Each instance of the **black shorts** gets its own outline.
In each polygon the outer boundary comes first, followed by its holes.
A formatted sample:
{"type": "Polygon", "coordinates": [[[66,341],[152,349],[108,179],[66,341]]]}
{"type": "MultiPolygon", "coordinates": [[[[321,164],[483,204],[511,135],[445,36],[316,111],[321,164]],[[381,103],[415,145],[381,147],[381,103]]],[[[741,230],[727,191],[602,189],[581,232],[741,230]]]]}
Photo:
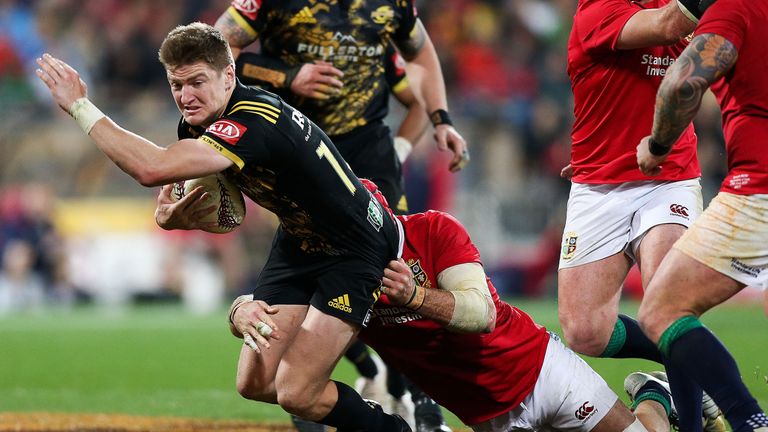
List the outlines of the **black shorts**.
{"type": "Polygon", "coordinates": [[[358,178],[365,178],[374,182],[381,191],[395,214],[408,214],[408,208],[401,165],[395,151],[390,129],[381,120],[353,130],[346,134],[330,137],[332,141],[358,178]]]}
{"type": "Polygon", "coordinates": [[[367,326],[373,305],[380,295],[381,280],[386,263],[376,265],[357,256],[351,255],[332,256],[320,254],[307,254],[296,247],[293,243],[278,235],[275,239],[270,255],[258,279],[254,293],[254,300],[262,300],[271,305],[289,304],[304,305],[310,304],[324,313],[361,326],[367,326]]]}

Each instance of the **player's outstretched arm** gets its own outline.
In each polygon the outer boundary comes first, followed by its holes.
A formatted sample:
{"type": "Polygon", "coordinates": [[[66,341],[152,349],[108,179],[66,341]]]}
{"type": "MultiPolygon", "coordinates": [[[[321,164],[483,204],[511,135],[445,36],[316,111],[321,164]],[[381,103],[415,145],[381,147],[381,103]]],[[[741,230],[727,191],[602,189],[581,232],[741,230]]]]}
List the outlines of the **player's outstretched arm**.
{"type": "Polygon", "coordinates": [[[433,320],[451,330],[459,332],[490,332],[495,328],[496,312],[485,278],[485,274],[480,264],[474,263],[459,264],[444,270],[438,276],[438,289],[427,289],[416,284],[409,266],[400,259],[391,261],[385,270],[382,282],[382,290],[393,304],[400,305],[418,312],[423,316],[433,320]]]}
{"type": "Polygon", "coordinates": [[[445,85],[438,57],[434,47],[421,21],[417,20],[414,28],[408,41],[398,44],[397,48],[409,64],[409,71],[414,68],[419,75],[430,78],[420,80],[418,93],[423,97],[425,107],[435,128],[435,138],[439,151],[450,149],[454,155],[449,165],[450,171],[456,172],[462,169],[469,161],[469,154],[466,142],[454,127],[448,115],[445,85]]]}
{"type": "Polygon", "coordinates": [[[204,143],[192,139],[179,141],[166,148],[160,147],[150,141],[119,126],[98,109],[87,97],[87,87],[76,70],[66,63],[46,53],[37,60],[39,67],[36,71],[37,76],[45,83],[56,103],[76,120],[86,134],[90,136],[101,151],[120,168],[144,186],[158,186],[181,180],[195,178],[219,172],[231,166],[232,162],[204,143]]]}
{"type": "Polygon", "coordinates": [[[711,84],[730,70],[738,59],[738,51],[732,43],[721,36],[709,33],[696,36],[674,64],[669,69],[658,91],[652,132],[650,136],[643,139],[637,148],[637,159],[640,170],[647,175],[658,175],[661,171],[661,164],[666,158],[678,138],[691,122],[698,111],[704,94],[711,84]]]}
{"type": "Polygon", "coordinates": [[[405,161],[412,150],[414,145],[418,143],[425,134],[429,125],[429,119],[423,106],[414,93],[412,84],[420,82],[420,78],[413,79],[410,75],[405,79],[408,84],[393,92],[398,101],[404,105],[407,109],[405,116],[398,129],[394,143],[397,155],[401,163],[405,161]]]}

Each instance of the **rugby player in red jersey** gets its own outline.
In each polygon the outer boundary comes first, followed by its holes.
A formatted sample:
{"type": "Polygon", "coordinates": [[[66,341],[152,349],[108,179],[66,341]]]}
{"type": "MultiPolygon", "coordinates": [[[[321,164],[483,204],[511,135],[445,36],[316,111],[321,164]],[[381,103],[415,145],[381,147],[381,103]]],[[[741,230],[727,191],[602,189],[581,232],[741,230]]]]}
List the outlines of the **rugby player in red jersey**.
{"type": "MultiPolygon", "coordinates": [[[[622,358],[642,358],[662,363],[660,351],[642,332],[636,320],[618,312],[622,284],[631,266],[636,263],[639,267],[644,287],[649,282],[659,263],[674,242],[702,211],[702,200],[699,182],[700,170],[696,153],[697,140],[691,123],[686,125],[660,176],[650,177],[637,170],[634,148],[651,126],[656,92],[667,69],[687,45],[685,37],[694,29],[695,23],[684,11],[688,2],[661,0],[634,2],[626,0],[579,0],[568,45],[568,70],[574,96],[575,121],[573,126],[571,163],[563,172],[572,182],[563,237],[558,277],[558,310],[565,340],[574,351],[591,356],[622,358]]],[[[675,399],[680,410],[700,411],[701,391],[691,381],[687,386],[678,385],[675,399]]],[[[670,380],[687,381],[675,371],[668,370],[670,380]]],[[[700,430],[700,425],[680,425],[685,430],[700,430]]]]}
{"type": "Polygon", "coordinates": [[[698,110],[704,92],[710,87],[721,106],[729,172],[721,185],[720,191],[700,217],[676,243],[664,259],[650,283],[639,312],[640,326],[673,364],[683,368],[720,406],[734,431],[768,431],[768,419],[742,381],[736,362],[727,350],[698,319],[703,313],[731,297],[748,285],[765,289],[768,285],[768,180],[768,82],[765,43],[768,38],[768,3],[742,0],[718,0],[703,17],[690,44],[668,72],[659,89],[651,135],[643,139],[637,147],[637,164],[646,175],[661,176],[675,165],[667,163],[679,143],[678,139],[698,110]]]}

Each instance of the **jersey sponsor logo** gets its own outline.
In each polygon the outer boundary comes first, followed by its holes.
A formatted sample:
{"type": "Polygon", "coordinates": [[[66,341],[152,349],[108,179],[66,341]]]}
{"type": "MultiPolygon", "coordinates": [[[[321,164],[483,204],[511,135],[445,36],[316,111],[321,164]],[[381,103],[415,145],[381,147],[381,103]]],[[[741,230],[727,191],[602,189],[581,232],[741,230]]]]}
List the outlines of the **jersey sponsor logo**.
{"type": "Polygon", "coordinates": [[[385,25],[394,18],[394,12],[391,6],[384,5],[378,8],[371,13],[371,18],[373,22],[380,25],[385,25]]]}
{"type": "Polygon", "coordinates": [[[683,217],[687,219],[689,218],[688,208],[682,205],[678,204],[671,204],[670,207],[670,211],[672,215],[675,215],[683,217]]]}
{"type": "Polygon", "coordinates": [[[219,137],[230,144],[235,145],[247,130],[247,127],[237,122],[230,120],[219,120],[207,128],[206,131],[211,133],[219,137]]]}
{"type": "Polygon", "coordinates": [[[293,26],[297,24],[316,24],[317,21],[313,14],[311,10],[308,6],[306,6],[303,8],[291,18],[289,22],[289,26],[293,26]]]}
{"type": "Polygon", "coordinates": [[[256,16],[263,0],[235,0],[231,3],[233,7],[247,17],[252,20],[256,19],[256,16]]]}
{"type": "Polygon", "coordinates": [[[352,313],[352,309],[350,305],[348,293],[343,295],[329,300],[327,304],[332,307],[343,311],[348,313],[352,313]]]}
{"type": "Polygon", "coordinates": [[[367,220],[373,227],[378,233],[383,225],[383,212],[378,202],[372,196],[369,201],[367,212],[367,220]]]}
{"type": "Polygon", "coordinates": [[[738,174],[731,177],[729,181],[729,186],[734,189],[740,189],[744,186],[750,183],[750,178],[749,174],[738,174]]]}
{"type": "Polygon", "coordinates": [[[562,260],[568,260],[572,259],[577,248],[577,241],[578,237],[577,233],[573,232],[568,232],[564,235],[562,244],[561,255],[562,260]]]}
{"type": "Polygon", "coordinates": [[[677,60],[671,56],[657,56],[650,54],[643,54],[641,58],[641,65],[647,66],[645,73],[649,76],[657,76],[661,77],[665,76],[667,69],[677,60]]]}
{"type": "Polygon", "coordinates": [[[414,278],[417,284],[426,288],[431,288],[431,283],[419,260],[408,259],[407,263],[410,268],[414,278]]]}
{"type": "Polygon", "coordinates": [[[310,43],[297,43],[297,54],[308,54],[325,60],[330,59],[356,62],[360,57],[369,58],[373,58],[380,57],[384,52],[384,44],[372,45],[358,45],[350,43],[345,44],[339,43],[339,46],[329,45],[321,45],[310,43]]]}
{"type": "Polygon", "coordinates": [[[749,265],[740,261],[735,258],[731,258],[731,267],[738,272],[746,274],[752,277],[758,277],[763,270],[763,268],[749,265]]]}
{"type": "Polygon", "coordinates": [[[355,43],[357,42],[354,36],[342,33],[337,31],[333,36],[331,40],[343,43],[355,43]]]}
{"type": "Polygon", "coordinates": [[[577,419],[584,422],[592,416],[597,410],[589,401],[585,402],[576,410],[574,414],[577,419]]]}

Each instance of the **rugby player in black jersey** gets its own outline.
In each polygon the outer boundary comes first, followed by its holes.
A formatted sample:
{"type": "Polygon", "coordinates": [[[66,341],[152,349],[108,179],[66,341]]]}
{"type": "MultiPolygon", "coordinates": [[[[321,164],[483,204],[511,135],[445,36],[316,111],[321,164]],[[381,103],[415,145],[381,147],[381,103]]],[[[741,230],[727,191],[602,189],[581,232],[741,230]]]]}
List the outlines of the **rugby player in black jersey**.
{"type": "MultiPolygon", "coordinates": [[[[241,303],[236,328],[250,339],[241,352],[242,373],[250,374],[251,387],[263,401],[280,404],[287,412],[346,431],[410,431],[406,422],[398,416],[388,415],[366,404],[354,390],[344,384],[330,380],[330,374],[352,338],[367,322],[372,305],[378,297],[381,279],[387,263],[398,256],[402,246],[396,222],[370,194],[348,167],[328,137],[312,121],[271,93],[241,85],[235,77],[234,63],[227,42],[219,31],[208,25],[197,23],[172,29],[159,49],[160,60],[165,67],[172,94],[183,116],[178,141],[164,148],[117,125],[88,100],[85,84],[72,67],[46,53],[38,62],[37,76],[46,84],[57,104],[74,118],[95,143],[120,168],[144,186],[165,185],[175,181],[196,178],[223,171],[256,203],[274,212],[281,221],[271,252],[254,292],[254,300],[241,303]]],[[[159,208],[156,216],[159,224],[168,229],[180,227],[179,222],[159,208]]],[[[201,189],[186,196],[190,201],[201,197],[201,189]]]]}
{"type": "MultiPolygon", "coordinates": [[[[399,139],[397,157],[390,131],[383,121],[388,111],[388,92],[384,77],[388,46],[394,45],[409,64],[409,75],[419,75],[413,90],[420,98],[433,123],[438,149],[451,149],[454,154],[449,166],[450,171],[458,171],[469,161],[469,155],[465,141],[453,127],[449,116],[444,83],[437,54],[417,14],[414,0],[234,0],[215,24],[227,38],[238,62],[238,76],[246,83],[267,86],[305,114],[327,132],[343,157],[359,177],[371,179],[377,184],[397,214],[409,213],[399,157],[408,146],[399,139]],[[237,57],[241,50],[258,40],[261,55],[237,57]]],[[[426,402],[415,410],[424,427],[416,427],[422,432],[448,431],[439,411],[431,400],[421,393],[416,402],[426,402]]]]}

